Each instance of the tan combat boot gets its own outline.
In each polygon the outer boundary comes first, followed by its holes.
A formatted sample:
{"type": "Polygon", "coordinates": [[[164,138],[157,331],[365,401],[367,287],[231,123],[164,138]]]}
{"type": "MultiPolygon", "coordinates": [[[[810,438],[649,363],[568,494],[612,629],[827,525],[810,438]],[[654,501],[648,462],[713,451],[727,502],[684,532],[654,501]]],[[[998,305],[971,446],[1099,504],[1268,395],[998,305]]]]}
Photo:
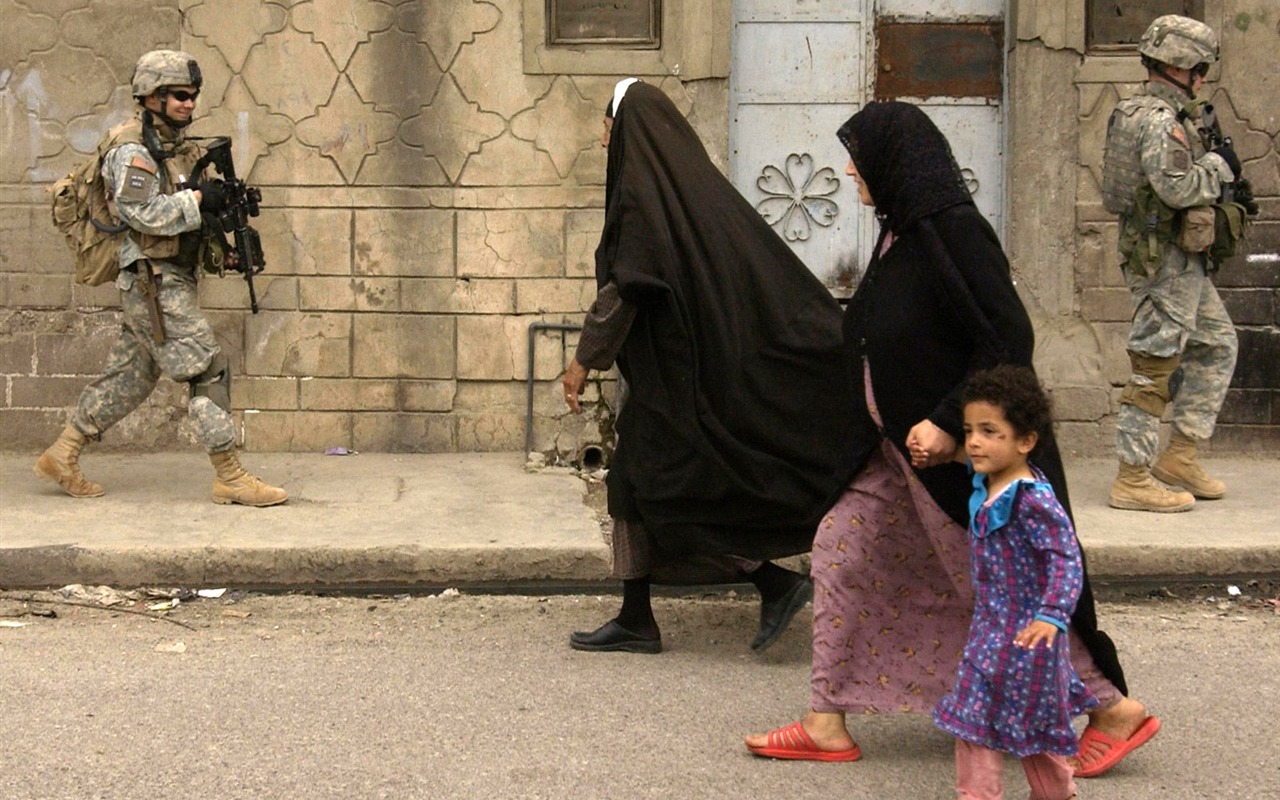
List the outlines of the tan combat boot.
{"type": "Polygon", "coordinates": [[[1190,510],[1194,505],[1195,499],[1190,493],[1171,491],[1153,480],[1149,469],[1143,465],[1132,465],[1121,462],[1118,475],[1111,487],[1109,505],[1117,509],[1159,512],[1178,512],[1190,510]]]}
{"type": "Polygon", "coordinates": [[[216,476],[213,485],[213,501],[217,504],[240,504],[259,507],[270,506],[286,502],[288,495],[282,488],[270,486],[242,468],[234,448],[226,451],[209,454],[216,471],[216,476]]]}
{"type": "Polygon", "coordinates": [[[1152,476],[1165,483],[1185,489],[1197,498],[1209,500],[1223,498],[1226,488],[1223,482],[1208,475],[1196,459],[1196,444],[1194,440],[1182,434],[1175,429],[1168,447],[1157,459],[1151,469],[1152,476]]]}
{"type": "Polygon", "coordinates": [[[88,442],[87,437],[68,423],[58,438],[39,458],[33,468],[34,473],[42,479],[56,483],[70,496],[80,498],[100,497],[105,493],[102,486],[87,480],[79,468],[78,459],[82,449],[88,442]]]}

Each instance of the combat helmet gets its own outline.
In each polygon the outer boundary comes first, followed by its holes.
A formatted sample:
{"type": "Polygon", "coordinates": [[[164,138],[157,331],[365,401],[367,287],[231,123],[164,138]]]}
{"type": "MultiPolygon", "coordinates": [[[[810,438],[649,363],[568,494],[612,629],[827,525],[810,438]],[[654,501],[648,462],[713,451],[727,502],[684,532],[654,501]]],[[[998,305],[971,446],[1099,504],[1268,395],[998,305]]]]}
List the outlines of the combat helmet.
{"type": "Polygon", "coordinates": [[[1140,38],[1139,51],[1145,62],[1149,60],[1181,69],[1191,70],[1202,64],[1211,64],[1219,59],[1219,38],[1212,28],[1200,21],[1177,15],[1164,15],[1154,20],[1140,38]]]}
{"type": "Polygon", "coordinates": [[[141,99],[164,87],[175,85],[190,85],[199,89],[204,81],[196,59],[186,52],[170,50],[154,50],[142,55],[136,64],[131,83],[132,93],[135,98],[141,99]]]}

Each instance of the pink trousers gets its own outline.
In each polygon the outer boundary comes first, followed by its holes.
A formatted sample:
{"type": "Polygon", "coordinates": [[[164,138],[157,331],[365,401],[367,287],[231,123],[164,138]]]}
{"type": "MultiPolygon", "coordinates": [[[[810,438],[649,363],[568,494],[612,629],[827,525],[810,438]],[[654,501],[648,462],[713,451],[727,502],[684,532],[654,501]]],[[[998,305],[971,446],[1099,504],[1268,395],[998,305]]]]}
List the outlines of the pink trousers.
{"type": "MultiPolygon", "coordinates": [[[[962,740],[956,739],[957,796],[961,800],[1003,800],[1003,753],[962,740]]],[[[1076,788],[1072,770],[1064,757],[1050,754],[1035,754],[1020,759],[1030,787],[1030,800],[1067,800],[1075,796],[1076,788]]]]}

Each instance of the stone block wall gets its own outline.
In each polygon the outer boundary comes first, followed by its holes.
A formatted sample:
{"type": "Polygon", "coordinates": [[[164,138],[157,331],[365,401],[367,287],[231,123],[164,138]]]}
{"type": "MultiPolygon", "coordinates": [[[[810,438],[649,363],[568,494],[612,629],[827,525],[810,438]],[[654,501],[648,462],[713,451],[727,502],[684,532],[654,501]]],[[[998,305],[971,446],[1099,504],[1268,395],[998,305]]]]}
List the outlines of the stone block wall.
{"type": "MultiPolygon", "coordinates": [[[[36,448],[52,440],[83,385],[97,375],[120,322],[114,288],[74,286],[69,253],[48,221],[46,186],[91,154],[101,131],[135,112],[128,84],[137,55],[157,47],[182,48],[197,57],[205,78],[192,134],[233,136],[237,172],[263,191],[261,231],[268,269],[256,281],[261,313],[249,315],[246,286],[235,276],[202,280],[200,299],[233,366],[233,404],[245,448],[312,452],[330,447],[390,451],[521,450],[524,446],[529,327],[532,322],[580,322],[594,295],[594,250],[602,221],[605,154],[599,144],[602,112],[618,74],[559,74],[525,67],[526,0],[306,0],[298,3],[257,0],[0,0],[0,144],[0,448],[36,448]]],[[[599,436],[604,408],[585,418],[567,418],[557,383],[575,336],[546,331],[534,337],[534,448],[566,455],[599,436]]],[[[159,392],[106,436],[106,447],[138,448],[194,445],[185,421],[186,388],[163,380],[159,392]]],[[[709,149],[723,160],[726,133],[723,81],[690,82],[651,76],[703,130],[710,130],[709,149]]]]}
{"type": "MultiPolygon", "coordinates": [[[[1119,100],[1132,94],[1146,78],[1136,52],[1089,52],[1085,46],[1085,3],[1050,0],[1016,1],[1013,22],[1017,40],[1010,58],[1011,216],[1009,248],[1021,288],[1038,326],[1037,362],[1054,395],[1065,449],[1091,455],[1112,454],[1119,393],[1130,372],[1125,346],[1133,306],[1118,265],[1116,219],[1101,207],[1100,178],[1107,119],[1119,100]]],[[[1239,360],[1211,449],[1230,452],[1280,452],[1280,109],[1274,101],[1280,88],[1276,53],[1280,51],[1280,16],[1245,1],[1207,0],[1204,19],[1222,36],[1222,61],[1210,74],[1207,90],[1226,134],[1233,138],[1262,209],[1241,252],[1224,264],[1214,281],[1236,326],[1240,342],[1239,360]]]]}
{"type": "MultiPolygon", "coordinates": [[[[206,77],[194,134],[232,134],[238,173],[263,189],[262,233],[268,265],[257,284],[262,313],[250,316],[244,283],[233,276],[201,283],[202,302],[234,369],[233,402],[244,445],[252,449],[313,451],[329,447],[400,451],[517,450],[523,449],[531,322],[578,322],[593,293],[593,253],[602,219],[605,154],[598,144],[601,113],[618,73],[641,74],[667,91],[701,134],[717,164],[727,163],[727,50],[732,22],[728,0],[666,0],[662,51],[596,52],[542,47],[542,0],[0,0],[0,413],[0,448],[40,448],[55,435],[82,386],[97,374],[120,322],[114,288],[74,286],[69,254],[48,221],[46,186],[89,154],[103,130],[134,112],[127,84],[137,55],[155,47],[181,47],[198,58],[206,77]]],[[[1115,257],[1115,222],[1101,211],[1097,185],[1105,120],[1116,101],[1143,80],[1136,56],[1091,54],[1085,46],[1085,0],[1009,0],[1007,244],[1019,288],[1037,327],[1037,364],[1056,399],[1064,448],[1087,455],[1110,454],[1119,389],[1128,377],[1124,341],[1130,309],[1115,257]]],[[[1206,0],[1206,19],[1222,33],[1224,59],[1215,71],[1213,100],[1246,165],[1264,209],[1245,251],[1225,266],[1217,283],[1240,330],[1241,356],[1214,447],[1280,451],[1280,141],[1279,15],[1247,0],[1206,0]]],[[[610,419],[602,401],[587,418],[566,416],[556,384],[575,336],[546,331],[534,337],[533,448],[566,456],[608,434],[610,419]]],[[[185,422],[186,388],[164,381],[152,399],[109,434],[104,446],[124,448],[195,446],[185,422]]],[[[589,397],[609,396],[609,386],[592,385],[589,397]]]]}

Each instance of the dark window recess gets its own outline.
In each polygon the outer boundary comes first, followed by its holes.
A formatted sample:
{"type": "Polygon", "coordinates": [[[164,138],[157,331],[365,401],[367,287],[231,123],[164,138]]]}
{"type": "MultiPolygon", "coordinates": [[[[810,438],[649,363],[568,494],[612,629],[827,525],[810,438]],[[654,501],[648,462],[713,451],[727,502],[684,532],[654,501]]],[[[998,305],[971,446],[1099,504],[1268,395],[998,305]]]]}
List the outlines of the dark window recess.
{"type": "Polygon", "coordinates": [[[1142,34],[1154,19],[1165,14],[1176,14],[1200,20],[1204,20],[1204,0],[1088,0],[1087,11],[1088,48],[1093,49],[1132,49],[1139,41],[1142,34]]]}
{"type": "Polygon", "coordinates": [[[876,99],[891,99],[903,97],[977,97],[1000,99],[1002,91],[1003,23],[913,23],[881,19],[875,24],[878,49],[875,94],[876,99]]]}
{"type": "Polygon", "coordinates": [[[546,0],[547,28],[547,44],[551,46],[571,46],[596,45],[637,49],[660,49],[661,0],[546,0]]]}

